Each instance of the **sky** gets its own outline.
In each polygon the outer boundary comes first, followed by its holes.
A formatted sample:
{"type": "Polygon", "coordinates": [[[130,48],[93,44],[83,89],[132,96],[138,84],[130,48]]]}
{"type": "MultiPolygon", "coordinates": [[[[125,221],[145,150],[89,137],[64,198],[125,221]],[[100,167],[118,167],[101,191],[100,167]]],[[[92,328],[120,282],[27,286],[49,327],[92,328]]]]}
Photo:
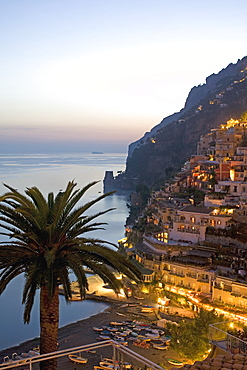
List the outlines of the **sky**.
{"type": "Polygon", "coordinates": [[[246,44],[247,24],[246,20],[247,4],[246,0],[172,0],[0,0],[0,153],[24,151],[82,151],[127,152],[128,145],[140,138],[165,117],[181,110],[191,88],[205,82],[206,77],[221,70],[231,63],[235,63],[247,55],[246,44]]]}

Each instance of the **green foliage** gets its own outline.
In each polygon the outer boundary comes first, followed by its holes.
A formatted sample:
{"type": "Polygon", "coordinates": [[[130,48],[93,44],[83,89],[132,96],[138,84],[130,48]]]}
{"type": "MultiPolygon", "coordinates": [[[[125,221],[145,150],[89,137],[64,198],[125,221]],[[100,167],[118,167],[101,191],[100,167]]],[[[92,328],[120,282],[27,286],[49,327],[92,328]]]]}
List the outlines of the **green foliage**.
{"type": "Polygon", "coordinates": [[[136,188],[136,192],[139,193],[142,199],[142,204],[144,207],[147,203],[150,196],[150,192],[149,188],[146,185],[142,184],[138,184],[136,188]]]}
{"type": "Polygon", "coordinates": [[[202,360],[207,351],[210,347],[208,339],[209,331],[209,325],[214,323],[223,321],[223,317],[217,316],[214,311],[208,311],[201,309],[193,321],[184,321],[178,326],[170,324],[170,330],[172,334],[171,345],[174,349],[178,351],[181,355],[192,361],[198,360],[202,360]]]}
{"type": "Polygon", "coordinates": [[[241,116],[240,119],[241,122],[246,122],[247,120],[247,111],[244,111],[241,116]]]}
{"type": "MultiPolygon", "coordinates": [[[[89,268],[96,273],[113,289],[118,293],[123,284],[115,277],[113,270],[120,272],[138,282],[141,276],[139,270],[123,255],[106,245],[117,246],[104,240],[92,238],[87,234],[95,230],[104,229],[105,222],[95,222],[96,218],[112,210],[111,209],[91,215],[87,213],[92,206],[112,193],[105,194],[83,205],[78,205],[86,191],[98,182],[93,182],[81,189],[76,188],[76,183],[72,181],[68,183],[65,191],[61,191],[56,195],[49,193],[47,200],[37,187],[27,188],[24,196],[15,189],[6,185],[8,192],[0,196],[0,226],[2,230],[1,234],[9,239],[0,243],[0,294],[4,292],[9,283],[17,276],[24,273],[25,279],[23,292],[24,316],[24,322],[29,322],[36,292],[40,289],[40,296],[46,291],[49,302],[58,301],[58,284],[63,286],[65,300],[69,300],[72,294],[71,289],[70,273],[72,270],[77,279],[82,299],[88,287],[88,282],[85,268],[89,268]]],[[[58,322],[58,309],[56,313],[49,311],[49,315],[53,318],[45,326],[54,327],[54,322],[58,322]]],[[[48,309],[46,305],[44,309],[40,304],[41,317],[48,309]]],[[[41,326],[41,343],[45,342],[42,333],[42,323],[41,326]]],[[[56,348],[57,338],[52,336],[53,342],[56,348]]]]}
{"type": "Polygon", "coordinates": [[[203,201],[205,194],[206,193],[199,189],[194,187],[189,187],[191,188],[185,188],[183,192],[181,193],[177,193],[173,196],[176,196],[178,198],[184,198],[193,197],[195,202],[198,202],[203,201]]]}
{"type": "Polygon", "coordinates": [[[172,333],[171,346],[177,351],[184,357],[193,361],[200,360],[202,359],[206,352],[210,348],[208,343],[206,342],[203,337],[198,336],[195,324],[190,322],[183,322],[178,326],[180,327],[174,326],[172,333]]]}

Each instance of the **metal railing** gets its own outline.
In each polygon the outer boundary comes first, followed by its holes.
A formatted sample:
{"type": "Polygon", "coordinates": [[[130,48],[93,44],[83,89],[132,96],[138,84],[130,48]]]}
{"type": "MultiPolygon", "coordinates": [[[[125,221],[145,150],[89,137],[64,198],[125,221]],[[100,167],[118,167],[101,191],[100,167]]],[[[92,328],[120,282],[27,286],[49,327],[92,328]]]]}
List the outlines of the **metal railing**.
{"type": "Polygon", "coordinates": [[[35,370],[39,369],[40,362],[48,360],[57,359],[58,361],[57,369],[69,370],[74,368],[75,363],[73,363],[68,359],[68,355],[76,355],[81,356],[82,352],[86,354],[88,362],[82,366],[86,370],[92,369],[95,367],[99,366],[99,360],[106,356],[113,359],[113,363],[111,370],[115,369],[120,370],[126,369],[126,363],[131,364],[133,369],[164,370],[164,368],[156,364],[132,350],[112,340],[108,340],[99,342],[62,350],[47,354],[34,356],[32,357],[14,360],[15,361],[4,362],[0,364],[0,370],[11,369],[24,369],[35,370]]]}
{"type": "Polygon", "coordinates": [[[234,327],[239,334],[242,332],[243,322],[233,321],[231,322],[223,322],[210,325],[209,332],[209,341],[214,345],[230,353],[235,354],[247,354],[247,338],[241,338],[231,333],[231,331],[234,327]]]}

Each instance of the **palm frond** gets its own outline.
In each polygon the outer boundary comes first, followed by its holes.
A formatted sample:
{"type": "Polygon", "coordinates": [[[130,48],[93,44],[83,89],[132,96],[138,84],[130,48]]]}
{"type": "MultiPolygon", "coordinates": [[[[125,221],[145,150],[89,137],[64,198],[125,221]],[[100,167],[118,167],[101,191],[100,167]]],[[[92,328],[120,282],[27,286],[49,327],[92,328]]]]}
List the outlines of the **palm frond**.
{"type": "Polygon", "coordinates": [[[139,280],[140,272],[131,262],[117,252],[118,247],[113,243],[96,238],[86,237],[89,232],[105,228],[106,222],[97,222],[98,218],[113,210],[113,208],[94,214],[88,215],[89,210],[93,205],[115,192],[107,193],[83,205],[77,206],[86,192],[99,181],[92,182],[81,189],[77,189],[75,181],[69,181],[64,191],[59,191],[56,196],[51,192],[46,200],[40,190],[36,187],[27,188],[24,196],[12,187],[5,185],[9,191],[0,197],[0,220],[1,234],[12,240],[0,242],[0,294],[4,291],[12,279],[21,274],[25,273],[25,282],[23,290],[24,321],[29,322],[36,292],[39,288],[57,302],[58,284],[62,284],[65,292],[65,298],[67,302],[71,296],[70,272],[74,273],[79,285],[81,298],[89,288],[85,270],[85,266],[90,268],[102,278],[105,283],[118,292],[122,284],[114,276],[114,271],[122,272],[133,280],[139,280]]]}

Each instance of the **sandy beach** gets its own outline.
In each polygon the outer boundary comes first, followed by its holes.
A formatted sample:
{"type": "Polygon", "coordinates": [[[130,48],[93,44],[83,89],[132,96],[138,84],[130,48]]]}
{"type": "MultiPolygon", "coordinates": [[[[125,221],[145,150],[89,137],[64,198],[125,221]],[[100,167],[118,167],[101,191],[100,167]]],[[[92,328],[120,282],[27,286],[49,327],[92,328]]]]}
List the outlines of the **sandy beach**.
{"type": "MultiPolygon", "coordinates": [[[[109,303],[109,307],[103,312],[72,324],[66,326],[59,329],[59,350],[81,346],[86,344],[99,343],[97,340],[99,333],[93,330],[93,327],[98,326],[107,325],[112,321],[123,321],[127,319],[142,321],[148,323],[154,323],[158,320],[155,314],[142,314],[138,308],[138,302],[136,307],[127,307],[121,302],[117,301],[116,303],[109,303]]],[[[135,346],[131,343],[127,346],[132,350],[138,353],[152,361],[163,366],[170,370],[173,366],[168,363],[166,359],[168,358],[181,359],[178,353],[171,349],[165,350],[159,350],[152,348],[146,349],[135,346]]],[[[85,357],[89,358],[88,364],[75,365],[66,358],[67,362],[59,365],[58,369],[79,369],[83,367],[86,370],[93,369],[93,365],[96,365],[102,357],[108,357],[112,355],[106,347],[102,349],[98,349],[96,354],[86,353],[85,357]]],[[[26,352],[35,347],[39,344],[39,339],[35,338],[17,346],[5,349],[0,352],[0,361],[2,361],[4,356],[9,356],[13,353],[21,354],[22,352],[26,352]]],[[[173,314],[170,318],[174,318],[173,314]]]]}

